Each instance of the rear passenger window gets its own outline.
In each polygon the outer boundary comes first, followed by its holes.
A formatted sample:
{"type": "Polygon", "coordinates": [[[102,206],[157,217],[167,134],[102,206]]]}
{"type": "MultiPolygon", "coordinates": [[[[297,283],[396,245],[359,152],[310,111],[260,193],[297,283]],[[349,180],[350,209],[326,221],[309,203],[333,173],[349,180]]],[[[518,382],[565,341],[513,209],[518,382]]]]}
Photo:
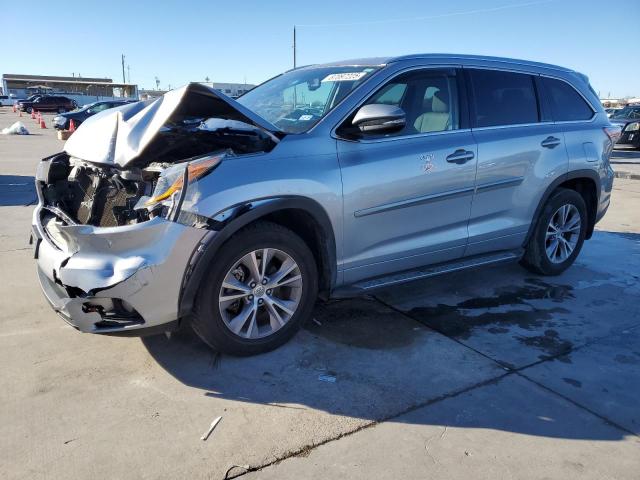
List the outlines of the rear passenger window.
{"type": "Polygon", "coordinates": [[[566,82],[550,78],[542,77],[542,81],[552,109],[554,120],[559,121],[572,121],[589,120],[593,115],[593,110],[576,90],[566,82]]]}
{"type": "Polygon", "coordinates": [[[539,122],[539,113],[533,78],[531,75],[499,71],[481,70],[470,70],[471,84],[474,102],[473,114],[475,127],[486,127],[534,123],[539,122]]]}

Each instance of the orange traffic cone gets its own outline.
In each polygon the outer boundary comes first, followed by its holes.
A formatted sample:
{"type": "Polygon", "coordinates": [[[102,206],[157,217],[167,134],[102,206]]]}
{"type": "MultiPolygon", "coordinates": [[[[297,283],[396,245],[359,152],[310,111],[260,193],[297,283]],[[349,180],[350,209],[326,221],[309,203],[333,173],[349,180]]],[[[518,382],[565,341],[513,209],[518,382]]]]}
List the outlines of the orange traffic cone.
{"type": "Polygon", "coordinates": [[[71,119],[70,122],[69,132],[74,133],[76,129],[75,124],[73,119],[71,119]]]}
{"type": "Polygon", "coordinates": [[[20,109],[19,113],[19,117],[22,117],[22,112],[20,109]]]}
{"type": "Polygon", "coordinates": [[[13,113],[16,113],[17,109],[15,104],[13,104],[13,108],[11,109],[13,109],[13,113]]]}
{"type": "Polygon", "coordinates": [[[36,117],[35,112],[36,111],[32,109],[31,114],[31,119],[35,119],[36,117]]]}
{"type": "Polygon", "coordinates": [[[46,125],[45,121],[42,117],[40,120],[40,127],[41,129],[45,129],[47,128],[46,125]]]}

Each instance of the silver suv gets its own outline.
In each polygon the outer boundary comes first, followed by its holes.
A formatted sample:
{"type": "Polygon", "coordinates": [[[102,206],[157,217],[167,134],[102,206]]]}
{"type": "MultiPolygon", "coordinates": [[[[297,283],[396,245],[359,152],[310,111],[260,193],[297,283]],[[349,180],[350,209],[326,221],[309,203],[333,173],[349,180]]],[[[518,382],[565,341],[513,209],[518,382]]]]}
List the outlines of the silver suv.
{"type": "Polygon", "coordinates": [[[290,338],[311,313],[317,298],[348,296],[407,281],[502,261],[517,261],[536,274],[558,275],[572,264],[609,205],[613,174],[608,158],[621,129],[613,127],[584,75],[561,67],[511,59],[435,54],[356,60],[298,68],[279,75],[235,100],[200,84],[191,84],[153,101],[141,102],[102,112],[88,119],[67,142],[63,152],[41,160],[36,177],[39,202],[32,219],[40,283],[55,311],[81,332],[136,335],[169,330],[186,321],[210,347],[233,354],[248,355],[273,349],[290,338]]]}

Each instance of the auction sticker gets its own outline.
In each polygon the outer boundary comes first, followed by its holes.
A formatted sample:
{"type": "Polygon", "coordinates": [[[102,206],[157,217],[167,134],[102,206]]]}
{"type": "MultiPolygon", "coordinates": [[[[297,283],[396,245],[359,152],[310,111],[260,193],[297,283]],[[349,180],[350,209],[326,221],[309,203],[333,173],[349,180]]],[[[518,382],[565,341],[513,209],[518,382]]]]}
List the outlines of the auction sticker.
{"type": "Polygon", "coordinates": [[[367,72],[349,72],[345,73],[340,73],[330,74],[324,78],[321,82],[330,82],[351,81],[355,81],[359,80],[364,76],[365,76],[367,72]]]}

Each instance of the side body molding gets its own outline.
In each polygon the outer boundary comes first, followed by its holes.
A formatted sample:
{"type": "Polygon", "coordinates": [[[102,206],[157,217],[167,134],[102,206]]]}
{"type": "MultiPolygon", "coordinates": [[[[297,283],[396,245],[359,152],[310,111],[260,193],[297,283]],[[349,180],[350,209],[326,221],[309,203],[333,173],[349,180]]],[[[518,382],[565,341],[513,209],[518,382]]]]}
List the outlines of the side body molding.
{"type": "Polygon", "coordinates": [[[320,227],[318,247],[319,253],[322,257],[322,264],[318,266],[321,276],[325,279],[324,292],[325,296],[335,287],[337,279],[337,271],[336,248],[334,232],[328,216],[324,209],[315,201],[306,197],[290,196],[281,196],[253,200],[229,207],[208,219],[208,223],[210,231],[203,239],[190,258],[189,265],[184,274],[178,308],[179,318],[189,315],[193,310],[196,294],[209,266],[214,260],[217,252],[225,241],[243,227],[270,214],[290,209],[301,210],[313,217],[320,227]]]}

